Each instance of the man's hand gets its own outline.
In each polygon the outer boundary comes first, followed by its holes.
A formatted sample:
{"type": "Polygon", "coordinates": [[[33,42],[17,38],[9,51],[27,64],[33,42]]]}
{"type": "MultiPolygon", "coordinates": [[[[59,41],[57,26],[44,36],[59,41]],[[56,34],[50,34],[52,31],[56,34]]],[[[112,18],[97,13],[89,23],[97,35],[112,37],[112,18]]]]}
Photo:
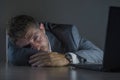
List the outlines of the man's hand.
{"type": "Polygon", "coordinates": [[[61,54],[56,52],[52,52],[48,53],[43,51],[41,52],[40,52],[36,54],[31,56],[29,62],[32,66],[40,67],[41,66],[52,66],[50,67],[57,66],[64,66],[70,63],[69,62],[67,59],[66,59],[64,54],[61,54]]]}

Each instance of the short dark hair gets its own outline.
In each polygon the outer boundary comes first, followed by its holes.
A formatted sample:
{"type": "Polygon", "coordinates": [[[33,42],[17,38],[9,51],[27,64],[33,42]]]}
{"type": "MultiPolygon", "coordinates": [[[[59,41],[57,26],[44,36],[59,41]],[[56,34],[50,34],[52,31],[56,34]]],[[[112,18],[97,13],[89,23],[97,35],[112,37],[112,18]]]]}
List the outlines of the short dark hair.
{"type": "Polygon", "coordinates": [[[26,33],[26,32],[30,27],[30,25],[35,25],[37,27],[38,26],[38,22],[32,17],[27,15],[20,15],[16,16],[10,19],[12,20],[9,21],[9,25],[7,29],[8,34],[10,38],[14,41],[17,39],[15,38],[20,38],[24,36],[26,33]]]}

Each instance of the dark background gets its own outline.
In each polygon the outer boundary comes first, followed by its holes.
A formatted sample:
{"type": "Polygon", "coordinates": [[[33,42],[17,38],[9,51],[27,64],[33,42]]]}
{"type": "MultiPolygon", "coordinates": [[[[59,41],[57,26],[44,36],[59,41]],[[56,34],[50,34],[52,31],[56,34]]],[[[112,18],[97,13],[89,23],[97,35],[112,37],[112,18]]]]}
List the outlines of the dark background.
{"type": "Polygon", "coordinates": [[[8,24],[8,20],[13,16],[21,14],[27,14],[32,16],[38,20],[41,21],[47,21],[57,23],[73,24],[76,25],[79,30],[81,35],[85,37],[91,41],[95,44],[102,49],[104,49],[104,44],[105,40],[106,30],[108,18],[108,14],[109,6],[120,6],[120,0],[0,0],[0,62],[1,62],[5,61],[6,51],[7,53],[6,46],[6,35],[5,37],[6,31],[6,27],[8,24]]]}

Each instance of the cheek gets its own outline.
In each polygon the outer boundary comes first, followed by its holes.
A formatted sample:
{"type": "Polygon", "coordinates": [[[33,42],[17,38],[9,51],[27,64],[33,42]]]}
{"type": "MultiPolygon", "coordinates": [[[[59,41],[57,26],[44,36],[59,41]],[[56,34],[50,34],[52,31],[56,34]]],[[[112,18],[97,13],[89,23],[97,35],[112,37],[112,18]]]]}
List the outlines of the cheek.
{"type": "Polygon", "coordinates": [[[46,43],[42,40],[38,41],[35,43],[40,46],[44,45],[46,43]]]}
{"type": "Polygon", "coordinates": [[[40,43],[45,43],[43,42],[47,43],[48,41],[46,37],[47,36],[44,36],[37,38],[35,42],[40,43]]]}
{"type": "Polygon", "coordinates": [[[43,37],[40,37],[35,40],[35,44],[41,46],[46,46],[48,44],[48,40],[46,36],[41,36],[43,37]]]}
{"type": "Polygon", "coordinates": [[[42,44],[42,40],[39,38],[34,41],[34,45],[41,46],[42,44]]]}
{"type": "Polygon", "coordinates": [[[43,40],[36,42],[36,45],[40,47],[46,46],[47,44],[47,42],[43,40]]]}

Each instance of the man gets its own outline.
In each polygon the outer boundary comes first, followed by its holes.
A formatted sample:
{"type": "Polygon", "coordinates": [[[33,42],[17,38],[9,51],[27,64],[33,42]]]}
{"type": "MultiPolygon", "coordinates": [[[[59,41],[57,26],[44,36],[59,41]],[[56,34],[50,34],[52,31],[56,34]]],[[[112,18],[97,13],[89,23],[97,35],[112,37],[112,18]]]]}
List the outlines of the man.
{"type": "MultiPolygon", "coordinates": [[[[73,64],[82,63],[102,63],[103,55],[103,51],[102,51],[97,47],[89,41],[80,36],[75,26],[68,25],[64,25],[65,26],[63,27],[56,27],[56,25],[55,24],[45,23],[47,24],[40,23],[40,24],[30,16],[26,15],[18,15],[20,16],[16,16],[11,19],[10,24],[7,30],[9,38],[8,47],[8,58],[9,62],[15,65],[29,65],[38,67],[43,66],[64,66],[73,63],[73,64]]],[[[62,24],[59,25],[61,25],[63,26],[62,24]]]]}

